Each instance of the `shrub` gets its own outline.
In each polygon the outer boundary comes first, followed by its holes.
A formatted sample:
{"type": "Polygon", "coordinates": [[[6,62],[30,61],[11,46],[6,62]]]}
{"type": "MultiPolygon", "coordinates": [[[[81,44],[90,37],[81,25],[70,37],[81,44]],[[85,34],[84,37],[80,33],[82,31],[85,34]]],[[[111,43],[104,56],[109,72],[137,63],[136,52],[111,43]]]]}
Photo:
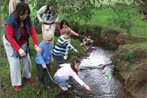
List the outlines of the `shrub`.
{"type": "Polygon", "coordinates": [[[122,51],[119,55],[119,57],[123,60],[128,61],[132,61],[134,59],[134,55],[132,51],[130,50],[126,50],[122,51]]]}

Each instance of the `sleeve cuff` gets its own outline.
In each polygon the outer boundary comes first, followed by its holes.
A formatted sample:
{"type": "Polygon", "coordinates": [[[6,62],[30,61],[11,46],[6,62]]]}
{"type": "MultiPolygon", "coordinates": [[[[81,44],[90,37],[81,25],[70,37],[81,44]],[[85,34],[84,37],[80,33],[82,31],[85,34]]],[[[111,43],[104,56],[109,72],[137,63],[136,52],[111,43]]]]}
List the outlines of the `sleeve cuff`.
{"type": "Polygon", "coordinates": [[[39,46],[35,44],[34,46],[35,48],[39,46]]]}

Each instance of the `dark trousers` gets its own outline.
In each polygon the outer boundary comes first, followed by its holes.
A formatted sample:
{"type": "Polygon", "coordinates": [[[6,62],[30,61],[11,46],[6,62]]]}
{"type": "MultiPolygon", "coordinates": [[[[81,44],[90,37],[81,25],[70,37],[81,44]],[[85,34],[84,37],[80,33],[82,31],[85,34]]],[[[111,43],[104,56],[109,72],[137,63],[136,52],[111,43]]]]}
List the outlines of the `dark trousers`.
{"type": "Polygon", "coordinates": [[[61,55],[57,56],[59,55],[54,55],[54,57],[56,60],[59,68],[60,68],[59,65],[65,63],[64,58],[65,57],[61,55]]]}
{"type": "MultiPolygon", "coordinates": [[[[43,84],[45,88],[52,87],[52,82],[48,74],[47,70],[43,68],[41,64],[36,64],[37,69],[38,73],[38,78],[41,84],[43,84]]],[[[47,64],[46,65],[50,73],[50,66],[51,65],[47,64]]]]}

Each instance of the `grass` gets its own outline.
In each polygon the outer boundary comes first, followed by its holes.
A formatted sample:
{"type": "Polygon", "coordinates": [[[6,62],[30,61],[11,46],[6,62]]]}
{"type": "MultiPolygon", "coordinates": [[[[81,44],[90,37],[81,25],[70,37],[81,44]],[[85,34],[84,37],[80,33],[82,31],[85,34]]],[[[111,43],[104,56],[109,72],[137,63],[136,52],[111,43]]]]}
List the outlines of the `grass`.
{"type": "Polygon", "coordinates": [[[110,9],[104,9],[100,10],[96,10],[94,11],[95,13],[96,14],[92,16],[92,19],[87,23],[93,25],[97,25],[105,27],[107,27],[107,25],[108,21],[106,21],[112,17],[112,15],[113,11],[110,9]]]}
{"type": "Polygon", "coordinates": [[[147,30],[146,26],[147,28],[147,23],[146,23],[142,20],[136,19],[136,21],[134,21],[134,25],[131,29],[132,33],[134,36],[147,38],[147,30]]]}
{"type": "Polygon", "coordinates": [[[126,61],[128,64],[128,69],[129,71],[133,71],[141,68],[145,66],[146,66],[147,63],[146,58],[147,54],[146,56],[147,52],[147,44],[145,41],[144,43],[140,43],[130,44],[122,45],[119,50],[118,52],[117,50],[118,58],[122,61],[126,61]]]}
{"type": "MultiPolygon", "coordinates": [[[[90,21],[87,22],[87,24],[94,25],[103,26],[101,27],[110,28],[117,29],[122,31],[122,32],[127,34],[125,30],[117,26],[108,25],[111,23],[109,23],[110,21],[115,15],[114,11],[111,9],[100,9],[102,10],[97,9],[99,10],[94,10],[95,14],[95,16],[94,14],[90,21]]],[[[133,25],[131,28],[131,34],[136,37],[140,37],[147,38],[147,27],[146,29],[147,25],[146,22],[142,20],[142,18],[143,16],[136,12],[136,10],[134,10],[136,9],[132,10],[132,13],[134,13],[133,11],[139,15],[135,15],[131,17],[133,21],[132,23],[133,25]]],[[[83,23],[81,24],[86,24],[84,23],[83,23]]],[[[128,10],[127,8],[126,10],[128,10]]]]}
{"type": "MultiPolygon", "coordinates": [[[[59,90],[59,88],[54,88],[54,93],[50,93],[47,91],[41,88],[40,84],[37,77],[37,72],[35,62],[35,58],[36,50],[35,52],[34,48],[32,44],[32,41],[30,41],[30,47],[31,55],[30,59],[31,57],[32,67],[32,74],[34,78],[35,81],[33,83],[29,83],[27,80],[23,79],[23,90],[21,91],[15,91],[13,87],[11,86],[9,76],[9,65],[6,57],[5,52],[2,52],[2,62],[3,60],[2,65],[2,91],[1,98],[54,98],[54,96],[58,94],[59,90]]],[[[80,42],[77,40],[73,39],[71,42],[73,46],[75,46],[76,49],[80,51],[77,53],[76,54],[70,51],[69,56],[70,59],[71,57],[72,56],[82,56],[83,53],[84,55],[83,49],[84,51],[84,47],[79,47],[80,42]]],[[[52,77],[55,72],[56,70],[56,64],[58,64],[54,61],[52,62],[51,63],[51,71],[52,77]]],[[[42,35],[40,35],[42,34],[38,35],[39,43],[42,39],[42,35]]],[[[55,37],[55,42],[57,39],[57,37],[55,37]]],[[[5,51],[3,48],[2,51],[5,51]]]]}
{"type": "Polygon", "coordinates": [[[147,49],[147,43],[145,42],[141,42],[143,43],[139,43],[129,44],[124,45],[124,47],[129,48],[133,47],[131,48],[134,49],[136,45],[137,46],[141,48],[142,48],[146,47],[147,49]]]}

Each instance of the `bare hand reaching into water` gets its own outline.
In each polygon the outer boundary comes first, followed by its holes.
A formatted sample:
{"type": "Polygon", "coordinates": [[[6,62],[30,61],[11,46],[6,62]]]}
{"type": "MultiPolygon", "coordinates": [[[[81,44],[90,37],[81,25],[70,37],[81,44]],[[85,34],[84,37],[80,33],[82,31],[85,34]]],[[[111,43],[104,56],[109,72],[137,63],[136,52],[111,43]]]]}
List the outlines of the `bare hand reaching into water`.
{"type": "Polygon", "coordinates": [[[86,84],[83,85],[87,91],[91,91],[90,87],[86,84]]]}

